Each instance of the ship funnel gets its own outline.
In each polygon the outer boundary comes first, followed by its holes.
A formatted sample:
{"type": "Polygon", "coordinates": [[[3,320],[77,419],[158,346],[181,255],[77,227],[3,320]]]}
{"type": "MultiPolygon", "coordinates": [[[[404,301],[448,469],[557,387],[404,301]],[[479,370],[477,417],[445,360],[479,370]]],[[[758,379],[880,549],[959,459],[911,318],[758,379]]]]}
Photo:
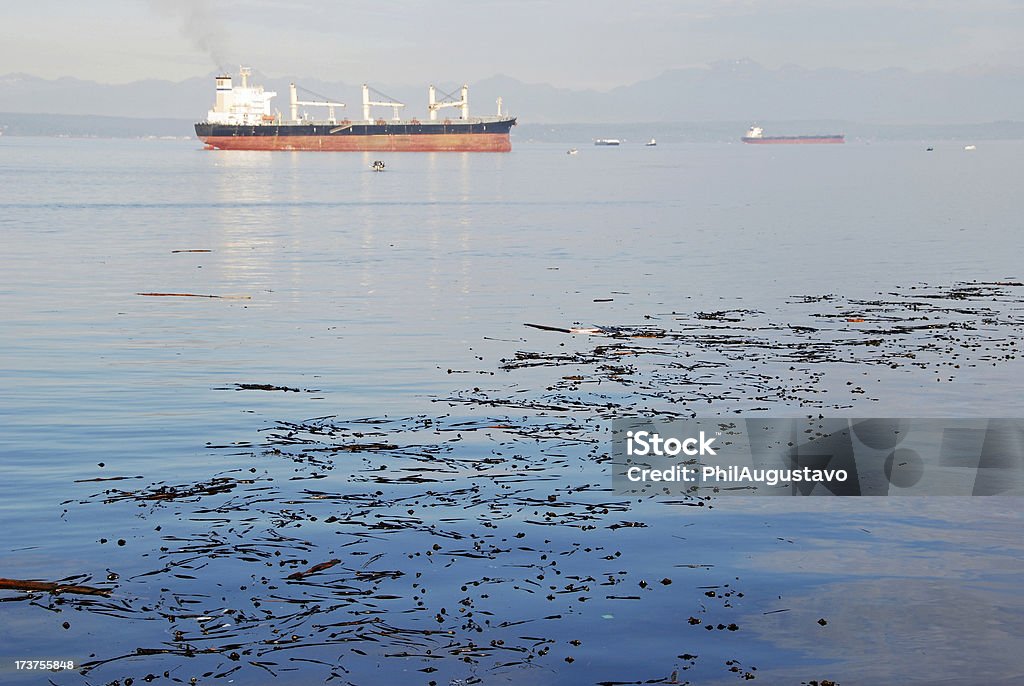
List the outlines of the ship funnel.
{"type": "Polygon", "coordinates": [[[216,95],[214,109],[215,112],[228,112],[230,108],[232,97],[232,77],[228,75],[216,76],[216,95]]]}

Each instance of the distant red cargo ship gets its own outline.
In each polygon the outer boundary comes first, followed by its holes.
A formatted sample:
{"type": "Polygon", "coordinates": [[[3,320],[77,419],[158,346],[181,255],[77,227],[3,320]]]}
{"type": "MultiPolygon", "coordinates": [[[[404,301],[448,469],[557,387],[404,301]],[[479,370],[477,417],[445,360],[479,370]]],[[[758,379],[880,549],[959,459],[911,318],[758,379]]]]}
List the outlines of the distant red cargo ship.
{"type": "Polygon", "coordinates": [[[378,93],[371,99],[371,89],[363,84],[362,119],[335,118],[335,109],[346,106],[314,94],[315,100],[299,100],[296,85],[290,85],[290,105],[288,116],[271,112],[270,101],[277,94],[249,84],[250,68],[241,68],[241,86],[233,86],[231,76],[223,75],[216,78],[216,101],[205,121],[195,124],[196,135],[209,147],[228,150],[355,151],[393,152],[410,151],[507,152],[511,150],[510,130],[516,123],[516,118],[501,114],[501,98],[498,99],[498,116],[469,118],[468,87],[462,86],[460,97],[445,96],[439,101],[433,86],[429,88],[428,120],[399,120],[398,111],[406,105],[378,93]],[[370,106],[390,107],[395,111],[392,120],[371,117],[370,106]],[[300,111],[300,107],[323,107],[328,109],[327,119],[317,120],[300,111]],[[461,117],[438,119],[438,111],[448,107],[459,108],[461,117]]]}
{"type": "Polygon", "coordinates": [[[741,138],[741,142],[753,144],[841,144],[845,142],[844,134],[815,135],[805,136],[764,136],[763,128],[756,126],[750,128],[745,136],[741,138]]]}

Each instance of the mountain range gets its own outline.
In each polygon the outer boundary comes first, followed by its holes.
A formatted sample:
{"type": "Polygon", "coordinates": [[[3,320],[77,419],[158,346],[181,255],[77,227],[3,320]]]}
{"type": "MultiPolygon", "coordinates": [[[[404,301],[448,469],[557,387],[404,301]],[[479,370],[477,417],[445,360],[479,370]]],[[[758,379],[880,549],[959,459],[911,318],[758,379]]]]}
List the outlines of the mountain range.
{"type": "MultiPolygon", "coordinates": [[[[942,124],[1024,120],[1024,68],[977,68],[968,70],[915,72],[902,69],[863,71],[795,67],[768,68],[747,59],[714,63],[706,67],[668,70],[654,78],[604,91],[578,90],[525,82],[501,74],[470,84],[471,113],[494,113],[496,97],[502,96],[505,110],[519,116],[522,123],[610,123],[645,122],[839,120],[891,124],[942,124]]],[[[213,75],[179,81],[145,80],[122,84],[106,84],[73,78],[44,79],[25,74],[0,75],[0,112],[202,120],[213,99],[213,75]]],[[[276,108],[287,112],[288,83],[293,81],[312,92],[350,103],[340,116],[361,117],[360,82],[326,80],[307,77],[268,77],[257,72],[251,81],[277,92],[276,108]]],[[[408,105],[402,115],[425,117],[426,86],[370,84],[408,105]]],[[[442,91],[456,92],[458,83],[437,84],[442,91]]],[[[378,110],[382,116],[390,117],[390,111],[378,110]]]]}

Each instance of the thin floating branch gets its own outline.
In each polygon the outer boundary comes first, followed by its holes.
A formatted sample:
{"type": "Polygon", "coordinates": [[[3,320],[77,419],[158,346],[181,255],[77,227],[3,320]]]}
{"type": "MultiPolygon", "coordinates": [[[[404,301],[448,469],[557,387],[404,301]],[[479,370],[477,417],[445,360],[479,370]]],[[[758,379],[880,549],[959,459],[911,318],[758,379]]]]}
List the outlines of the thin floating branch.
{"type": "Polygon", "coordinates": [[[221,295],[205,294],[183,293],[155,292],[138,292],[137,295],[151,297],[191,297],[198,298],[221,299],[244,300],[251,300],[251,296],[243,295],[221,295]]]}
{"type": "Polygon", "coordinates": [[[524,326],[540,330],[572,334],[581,334],[598,335],[608,333],[605,330],[598,327],[576,327],[566,328],[530,323],[524,323],[524,326]]]}
{"type": "Polygon", "coordinates": [[[89,595],[111,596],[112,589],[99,588],[81,585],[73,585],[49,582],[0,578],[0,589],[12,590],[49,592],[55,594],[66,593],[89,595]]]}

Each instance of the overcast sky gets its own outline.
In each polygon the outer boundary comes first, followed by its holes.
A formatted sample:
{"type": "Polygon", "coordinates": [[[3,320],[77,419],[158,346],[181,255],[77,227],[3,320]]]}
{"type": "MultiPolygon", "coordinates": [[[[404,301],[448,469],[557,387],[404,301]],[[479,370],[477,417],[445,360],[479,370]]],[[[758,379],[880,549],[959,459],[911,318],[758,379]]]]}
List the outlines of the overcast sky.
{"type": "Polygon", "coordinates": [[[1024,0],[562,0],[219,0],[96,0],[80,3],[52,0],[5,2],[0,25],[0,73],[23,72],[48,78],[67,76],[117,83],[149,78],[178,80],[245,63],[273,76],[292,75],[351,82],[418,84],[436,81],[474,81],[501,73],[529,82],[544,82],[566,87],[604,89],[653,77],[670,68],[702,65],[721,60],[748,58],[767,66],[841,67],[866,70],[894,67],[947,70],[979,66],[1024,66],[1024,0]]]}

